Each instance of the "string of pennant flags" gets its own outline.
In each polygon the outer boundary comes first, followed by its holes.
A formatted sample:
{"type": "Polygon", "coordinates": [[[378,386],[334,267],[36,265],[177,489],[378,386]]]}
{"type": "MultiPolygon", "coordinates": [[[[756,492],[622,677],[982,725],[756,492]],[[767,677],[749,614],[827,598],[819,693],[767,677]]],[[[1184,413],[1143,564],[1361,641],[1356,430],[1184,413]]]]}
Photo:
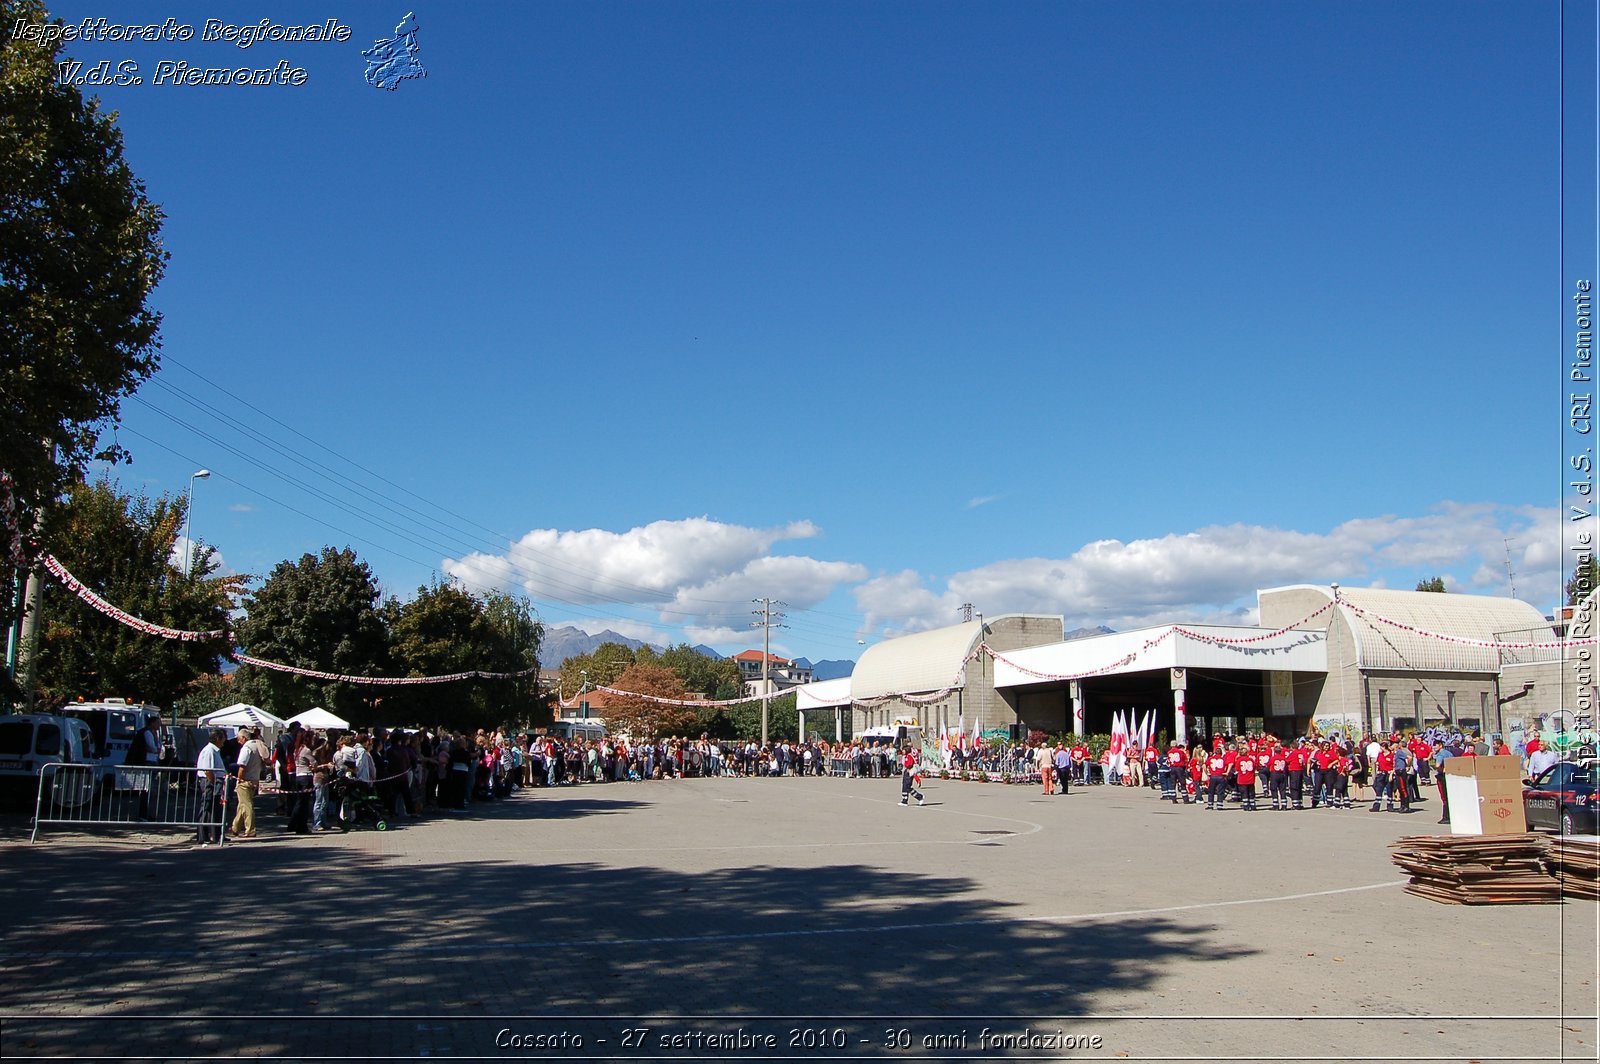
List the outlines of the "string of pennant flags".
{"type": "MultiPolygon", "coordinates": [[[[89,588],[52,555],[46,555],[43,560],[46,570],[81,600],[112,620],[148,635],[187,642],[231,639],[231,633],[225,629],[206,631],[181,630],[147,621],[115,606],[89,588]]],[[[233,650],[229,655],[238,663],[302,677],[332,682],[384,686],[446,683],[469,679],[503,680],[526,677],[538,671],[534,668],[511,672],[493,672],[473,670],[450,674],[418,677],[376,677],[334,673],[268,661],[233,650]]]]}
{"type": "MultiPolygon", "coordinates": [[[[962,686],[965,668],[983,654],[1029,677],[1051,681],[1078,680],[1126,668],[1150,651],[1177,635],[1225,649],[1242,649],[1274,640],[1340,605],[1373,626],[1383,625],[1422,637],[1457,645],[1496,650],[1534,650],[1595,646],[1600,640],[1511,641],[1474,639],[1442,633],[1411,625],[1366,610],[1340,595],[1336,587],[1331,600],[1299,620],[1269,632],[1246,637],[1224,637],[1175,625],[1167,627],[1160,635],[1144,640],[1141,646],[1100,667],[1069,673],[1054,673],[1027,667],[982,640],[963,658],[950,684],[934,692],[892,694],[853,700],[851,704],[871,708],[895,701],[921,706],[940,702],[962,686]]],[[[194,631],[178,629],[148,621],[113,605],[78,579],[55,556],[46,554],[42,560],[46,570],[74,595],[108,618],[147,635],[189,642],[231,639],[229,630],[194,631]]],[[[446,683],[470,679],[497,680],[523,678],[536,672],[536,667],[513,672],[468,671],[424,677],[373,677],[328,672],[258,659],[235,650],[229,655],[241,664],[328,682],[389,686],[446,683]]],[[[14,560],[22,558],[22,539],[14,515],[9,477],[0,472],[0,510],[4,511],[8,551],[14,560]]],[[[750,702],[749,698],[718,700],[675,699],[603,686],[595,688],[608,694],[636,698],[656,703],[683,706],[728,706],[750,702]]]]}

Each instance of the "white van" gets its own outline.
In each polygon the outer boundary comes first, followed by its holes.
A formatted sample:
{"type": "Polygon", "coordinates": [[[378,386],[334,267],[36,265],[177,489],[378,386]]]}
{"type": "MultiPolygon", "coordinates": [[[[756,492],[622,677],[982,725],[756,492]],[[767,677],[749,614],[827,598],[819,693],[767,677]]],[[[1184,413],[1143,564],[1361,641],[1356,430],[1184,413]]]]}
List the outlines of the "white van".
{"type": "Polygon", "coordinates": [[[137,732],[142,729],[147,718],[162,716],[160,707],[129,702],[121,698],[106,698],[99,702],[89,703],[70,703],[59,710],[62,715],[81,719],[89,725],[93,742],[93,757],[110,775],[110,770],[126,763],[128,751],[137,732]]]}
{"type": "MultiPolygon", "coordinates": [[[[23,714],[0,717],[0,795],[11,802],[22,800],[31,804],[38,792],[42,766],[55,762],[70,764],[93,764],[95,760],[90,726],[85,721],[71,717],[49,714],[23,714]]],[[[50,799],[61,806],[75,807],[89,800],[94,795],[95,779],[89,774],[73,773],[59,780],[52,780],[50,799]]]]}
{"type": "Polygon", "coordinates": [[[894,724],[877,726],[864,731],[855,736],[856,740],[866,745],[881,744],[891,746],[897,750],[909,744],[919,751],[922,749],[923,735],[922,729],[915,720],[897,720],[894,724]]]}

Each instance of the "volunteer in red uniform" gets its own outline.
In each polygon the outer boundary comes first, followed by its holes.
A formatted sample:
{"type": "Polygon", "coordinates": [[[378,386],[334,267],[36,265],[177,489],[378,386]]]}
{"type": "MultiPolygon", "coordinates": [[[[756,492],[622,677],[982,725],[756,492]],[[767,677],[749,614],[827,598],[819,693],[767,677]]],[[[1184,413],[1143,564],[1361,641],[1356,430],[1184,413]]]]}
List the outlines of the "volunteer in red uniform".
{"type": "Polygon", "coordinates": [[[1303,799],[1305,784],[1306,769],[1311,759],[1310,751],[1306,748],[1304,739],[1299,739],[1293,748],[1289,749],[1286,754],[1289,796],[1292,800],[1294,809],[1304,809],[1303,799]]]}
{"type": "Polygon", "coordinates": [[[1287,751],[1280,746],[1274,746],[1267,756],[1268,784],[1272,810],[1288,809],[1287,783],[1288,777],[1288,768],[1287,751]]]}
{"type": "Polygon", "coordinates": [[[1381,743],[1379,752],[1375,760],[1374,799],[1370,811],[1379,811],[1381,802],[1385,803],[1387,811],[1394,811],[1394,781],[1395,755],[1388,740],[1381,743]]]}
{"type": "Polygon", "coordinates": [[[1208,758],[1206,764],[1207,774],[1206,778],[1205,809],[1223,809],[1228,771],[1227,759],[1222,751],[1214,751],[1208,758]]]}
{"type": "Polygon", "coordinates": [[[1158,767],[1159,752],[1153,742],[1145,747],[1144,754],[1145,779],[1148,786],[1153,789],[1159,787],[1159,771],[1158,767]]]}
{"type": "Polygon", "coordinates": [[[1339,757],[1339,752],[1328,739],[1322,739],[1312,757],[1312,768],[1313,774],[1311,800],[1311,807],[1316,808],[1321,804],[1331,804],[1332,782],[1332,770],[1339,757]]]}
{"type": "Polygon", "coordinates": [[[1204,777],[1208,755],[1202,746],[1196,745],[1191,752],[1189,760],[1190,774],[1189,784],[1190,792],[1196,801],[1200,800],[1202,793],[1202,782],[1204,777]]]}
{"type": "Polygon", "coordinates": [[[1173,800],[1175,805],[1181,798],[1187,805],[1191,801],[1187,794],[1188,768],[1188,756],[1181,742],[1174,742],[1169,752],[1168,761],[1173,788],[1173,800]]]}
{"type": "Polygon", "coordinates": [[[1355,761],[1349,752],[1338,753],[1329,771],[1332,775],[1330,796],[1327,803],[1330,808],[1340,808],[1348,810],[1351,806],[1348,789],[1350,775],[1355,761]]]}
{"type": "Polygon", "coordinates": [[[1256,782],[1257,762],[1254,754],[1247,750],[1238,755],[1234,765],[1234,774],[1241,798],[1242,809],[1253,812],[1256,808],[1256,782]]]}

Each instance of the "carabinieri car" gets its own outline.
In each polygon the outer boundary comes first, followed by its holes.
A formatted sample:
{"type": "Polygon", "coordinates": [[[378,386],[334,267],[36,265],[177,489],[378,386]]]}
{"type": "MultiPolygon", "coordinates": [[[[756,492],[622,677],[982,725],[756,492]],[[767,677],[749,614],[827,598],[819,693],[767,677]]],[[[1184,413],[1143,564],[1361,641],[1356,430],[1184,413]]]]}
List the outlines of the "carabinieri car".
{"type": "Polygon", "coordinates": [[[1596,799],[1595,761],[1587,760],[1579,763],[1561,762],[1547,769],[1536,778],[1525,782],[1523,795],[1526,817],[1530,828],[1545,827],[1565,835],[1578,834],[1600,834],[1600,808],[1596,799]]]}

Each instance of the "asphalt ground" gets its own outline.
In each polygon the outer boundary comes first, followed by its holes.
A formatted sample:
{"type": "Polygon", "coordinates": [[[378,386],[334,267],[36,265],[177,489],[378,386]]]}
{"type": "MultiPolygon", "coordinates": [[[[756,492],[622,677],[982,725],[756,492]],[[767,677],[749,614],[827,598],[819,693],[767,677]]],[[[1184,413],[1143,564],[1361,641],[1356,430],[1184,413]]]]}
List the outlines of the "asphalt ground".
{"type": "Polygon", "coordinates": [[[1385,845],[1400,836],[1438,832],[1436,801],[1407,816],[1362,810],[1211,811],[1159,802],[1153,792],[1096,786],[1048,799],[1035,787],[928,780],[926,808],[898,806],[898,779],[695,780],[537,789],[457,815],[437,814],[381,832],[292,837],[268,814],[256,840],[200,849],[175,832],[82,835],[52,828],[30,847],[24,817],[0,819],[0,1054],[9,1059],[402,1058],[492,1059],[1315,1060],[1596,1060],[1597,905],[1448,906],[1409,895],[1385,845]]]}

